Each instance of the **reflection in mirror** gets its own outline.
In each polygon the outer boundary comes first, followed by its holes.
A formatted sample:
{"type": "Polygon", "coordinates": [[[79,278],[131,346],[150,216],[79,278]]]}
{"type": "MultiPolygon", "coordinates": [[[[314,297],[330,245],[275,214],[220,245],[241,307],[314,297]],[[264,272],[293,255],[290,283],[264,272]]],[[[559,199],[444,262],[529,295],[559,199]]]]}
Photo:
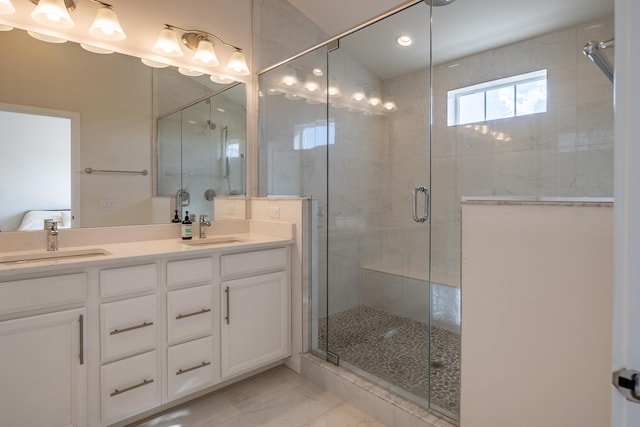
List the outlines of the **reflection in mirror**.
{"type": "Polygon", "coordinates": [[[244,196],[245,190],[246,128],[245,124],[246,108],[245,85],[239,84],[158,119],[157,151],[158,173],[158,195],[176,198],[176,208],[183,218],[187,211],[198,216],[203,215],[217,219],[237,217],[244,209],[232,207],[238,202],[238,196],[244,196]]]}
{"type": "Polygon", "coordinates": [[[70,227],[88,227],[163,223],[171,220],[173,200],[155,195],[153,148],[156,118],[210,96],[229,86],[212,82],[207,76],[187,77],[179,74],[175,68],[153,69],[143,65],[139,59],[119,54],[103,55],[87,52],[75,43],[50,44],[33,39],[23,30],[0,32],[0,78],[3,83],[0,95],[1,110],[31,115],[36,114],[54,117],[65,117],[71,120],[71,157],[61,161],[53,154],[52,141],[45,141],[44,147],[30,151],[21,161],[12,157],[18,147],[26,147],[25,134],[9,134],[2,128],[2,156],[5,161],[11,157],[12,168],[0,168],[0,182],[11,186],[12,192],[0,191],[0,231],[16,231],[28,211],[70,209],[70,227]],[[29,164],[46,159],[58,165],[67,163],[67,183],[54,182],[50,173],[39,167],[37,173],[29,172],[29,164]],[[66,199],[52,200],[35,196],[35,192],[26,185],[32,181],[34,188],[53,187],[48,194],[66,193],[66,199]],[[149,171],[145,174],[86,174],[85,168],[124,171],[149,171]]]}

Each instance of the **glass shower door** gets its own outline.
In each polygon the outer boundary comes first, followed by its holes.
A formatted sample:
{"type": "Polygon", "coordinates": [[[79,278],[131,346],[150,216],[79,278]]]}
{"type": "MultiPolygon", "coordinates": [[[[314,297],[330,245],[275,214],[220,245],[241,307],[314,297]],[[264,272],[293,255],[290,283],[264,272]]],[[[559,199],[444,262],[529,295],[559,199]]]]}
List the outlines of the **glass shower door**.
{"type": "MultiPolygon", "coordinates": [[[[328,201],[328,317],[328,349],[330,356],[342,366],[423,407],[430,407],[430,378],[436,370],[448,369],[443,362],[432,364],[430,358],[432,329],[430,314],[430,182],[429,7],[422,2],[339,39],[339,48],[329,52],[329,124],[335,131],[335,142],[329,146],[328,201]]],[[[446,413],[454,417],[458,414],[456,397],[441,399],[446,413]]]]}

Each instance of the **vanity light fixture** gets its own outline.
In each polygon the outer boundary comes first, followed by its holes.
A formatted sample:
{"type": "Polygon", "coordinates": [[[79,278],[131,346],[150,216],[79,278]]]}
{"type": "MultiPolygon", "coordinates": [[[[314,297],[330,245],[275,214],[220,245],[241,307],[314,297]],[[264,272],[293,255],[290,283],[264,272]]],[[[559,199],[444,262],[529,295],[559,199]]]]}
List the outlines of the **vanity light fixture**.
{"type": "Polygon", "coordinates": [[[221,64],[218,59],[212,42],[207,37],[206,33],[187,32],[182,37],[182,41],[184,45],[194,52],[193,61],[198,64],[202,65],[215,67],[221,64]]]}
{"type": "Polygon", "coordinates": [[[227,43],[219,37],[209,32],[198,30],[189,30],[168,24],[165,24],[165,28],[160,33],[158,39],[152,49],[153,52],[161,55],[177,57],[183,55],[176,31],[177,29],[183,33],[181,37],[182,43],[189,49],[194,52],[192,60],[196,64],[209,67],[218,67],[220,63],[216,54],[213,43],[210,39],[214,39],[221,44],[234,50],[230,57],[229,61],[223,71],[237,75],[250,75],[245,56],[240,48],[231,44],[227,43]]]}
{"type": "Polygon", "coordinates": [[[205,73],[202,72],[183,67],[178,67],[178,72],[183,75],[191,77],[196,77],[201,76],[205,73]]]}
{"type": "Polygon", "coordinates": [[[84,49],[90,52],[100,54],[111,54],[115,52],[112,50],[99,47],[90,45],[85,43],[80,43],[80,46],[84,49]]]}
{"type": "Polygon", "coordinates": [[[356,86],[354,92],[351,97],[352,100],[357,102],[361,102],[366,100],[366,95],[364,91],[361,86],[356,86]]]}
{"type": "Polygon", "coordinates": [[[160,32],[157,40],[152,48],[153,52],[164,56],[175,57],[179,57],[184,56],[178,40],[178,37],[174,30],[172,26],[166,25],[160,32]]]}
{"type": "Polygon", "coordinates": [[[215,83],[220,84],[228,84],[232,82],[233,82],[233,80],[229,78],[222,76],[214,74],[211,74],[210,76],[210,80],[215,83]]]}
{"type": "Polygon", "coordinates": [[[377,107],[382,104],[382,102],[380,96],[377,92],[372,92],[370,96],[368,101],[371,106],[376,107],[377,107]]]}
{"type": "Polygon", "coordinates": [[[236,48],[237,50],[233,52],[227,65],[225,68],[225,71],[239,75],[243,76],[250,74],[248,66],[246,60],[245,56],[242,51],[236,48]]]}
{"type": "Polygon", "coordinates": [[[299,80],[298,80],[296,71],[292,68],[287,68],[284,72],[284,74],[281,80],[281,83],[285,85],[287,87],[295,87],[299,86],[299,80]]]}
{"type": "Polygon", "coordinates": [[[338,83],[333,80],[331,80],[327,91],[328,95],[333,98],[338,98],[342,96],[342,94],[341,90],[337,84],[338,83]]]}
{"type": "Polygon", "coordinates": [[[388,100],[383,103],[383,108],[387,111],[393,111],[397,110],[397,106],[396,105],[393,101],[389,100],[388,100]]]}
{"type": "Polygon", "coordinates": [[[101,5],[97,12],[96,16],[89,30],[90,34],[100,39],[116,41],[124,40],[126,36],[120,24],[117,16],[110,5],[97,0],[90,0],[101,5]]]}
{"type": "Polygon", "coordinates": [[[169,64],[166,64],[161,62],[155,61],[145,58],[141,58],[141,62],[146,65],[153,68],[165,68],[169,67],[169,64]]]}
{"type": "Polygon", "coordinates": [[[15,12],[15,8],[12,4],[10,0],[0,0],[0,14],[10,14],[15,12]]]}
{"type": "Polygon", "coordinates": [[[33,3],[38,5],[30,15],[32,19],[39,23],[56,28],[65,29],[73,28],[75,24],[71,18],[69,12],[75,10],[75,4],[73,0],[29,0],[33,3]]]}
{"type": "Polygon", "coordinates": [[[320,85],[317,78],[313,75],[309,74],[306,79],[303,85],[304,89],[309,92],[311,93],[315,93],[319,91],[320,89],[320,85]]]}
{"type": "Polygon", "coordinates": [[[67,42],[67,40],[66,39],[48,35],[28,30],[27,33],[32,37],[38,40],[50,43],[55,43],[59,44],[67,42]]]}

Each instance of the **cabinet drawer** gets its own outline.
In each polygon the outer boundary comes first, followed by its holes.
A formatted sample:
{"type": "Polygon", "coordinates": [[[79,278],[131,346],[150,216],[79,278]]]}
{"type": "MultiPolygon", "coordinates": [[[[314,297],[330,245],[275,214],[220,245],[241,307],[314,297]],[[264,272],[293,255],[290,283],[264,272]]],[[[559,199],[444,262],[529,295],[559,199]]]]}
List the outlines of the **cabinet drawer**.
{"type": "Polygon", "coordinates": [[[158,368],[157,352],[153,351],[102,366],[100,370],[102,419],[104,425],[112,423],[160,405],[161,393],[161,383],[158,368]]]}
{"type": "Polygon", "coordinates": [[[172,261],[167,263],[167,286],[170,287],[185,284],[193,284],[210,282],[212,280],[213,270],[213,264],[211,258],[202,258],[198,259],[177,261],[172,261]]]}
{"type": "Polygon", "coordinates": [[[172,400],[197,390],[213,384],[214,380],[214,369],[217,368],[216,363],[213,358],[213,337],[207,337],[170,347],[168,351],[168,399],[172,400]]]}
{"type": "Polygon", "coordinates": [[[212,333],[213,325],[213,290],[212,285],[205,285],[196,287],[168,292],[167,297],[167,331],[169,344],[185,339],[201,335],[212,333]]]}
{"type": "Polygon", "coordinates": [[[28,311],[69,304],[84,303],[86,295],[86,273],[74,274],[0,283],[0,315],[10,314],[22,311],[28,311]]]}
{"type": "Polygon", "coordinates": [[[287,252],[287,248],[272,249],[235,254],[221,255],[221,277],[226,278],[234,276],[239,276],[252,275],[258,273],[277,270],[286,268],[288,260],[287,252]]]}
{"type": "Polygon", "coordinates": [[[144,265],[106,270],[100,271],[100,296],[103,298],[128,294],[155,289],[157,285],[157,270],[155,264],[144,265]]]}
{"type": "Polygon", "coordinates": [[[100,310],[101,334],[101,355],[104,362],[127,356],[154,348],[156,344],[157,308],[155,294],[101,305],[100,310]]]}

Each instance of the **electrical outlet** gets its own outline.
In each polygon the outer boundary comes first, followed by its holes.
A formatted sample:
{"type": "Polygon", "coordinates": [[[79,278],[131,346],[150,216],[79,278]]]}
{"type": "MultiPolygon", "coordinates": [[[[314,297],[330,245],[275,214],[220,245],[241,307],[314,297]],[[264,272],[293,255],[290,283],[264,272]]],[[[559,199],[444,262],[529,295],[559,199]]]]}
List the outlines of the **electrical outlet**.
{"type": "Polygon", "coordinates": [[[280,216],[280,208],[276,206],[271,206],[270,209],[270,217],[273,218],[279,218],[280,216]]]}
{"type": "Polygon", "coordinates": [[[120,209],[121,207],[121,201],[119,200],[113,200],[104,199],[100,200],[100,209],[120,209]]]}

